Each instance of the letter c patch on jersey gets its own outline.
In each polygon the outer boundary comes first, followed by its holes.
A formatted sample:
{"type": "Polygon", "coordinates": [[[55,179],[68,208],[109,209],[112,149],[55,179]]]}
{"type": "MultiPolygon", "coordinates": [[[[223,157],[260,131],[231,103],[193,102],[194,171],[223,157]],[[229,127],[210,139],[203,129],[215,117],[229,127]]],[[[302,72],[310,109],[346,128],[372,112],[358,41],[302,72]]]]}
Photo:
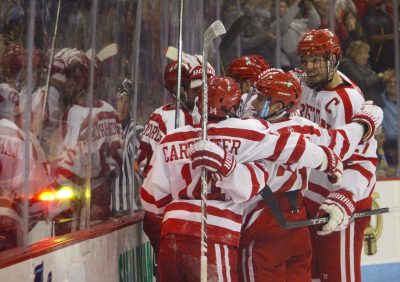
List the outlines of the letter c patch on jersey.
{"type": "Polygon", "coordinates": [[[330,109],[338,105],[341,102],[337,99],[339,98],[334,97],[336,98],[331,99],[326,105],[325,108],[326,112],[331,113],[332,113],[332,109],[330,109]],[[332,102],[334,105],[331,107],[332,102]]]}

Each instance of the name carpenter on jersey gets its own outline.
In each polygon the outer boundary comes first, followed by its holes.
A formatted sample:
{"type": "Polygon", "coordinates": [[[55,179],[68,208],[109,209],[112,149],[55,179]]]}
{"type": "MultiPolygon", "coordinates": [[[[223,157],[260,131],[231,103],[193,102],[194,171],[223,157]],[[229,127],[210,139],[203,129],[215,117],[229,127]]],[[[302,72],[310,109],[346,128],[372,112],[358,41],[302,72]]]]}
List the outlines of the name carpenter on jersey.
{"type": "MultiPolygon", "coordinates": [[[[185,143],[173,144],[165,144],[163,147],[163,152],[166,163],[179,160],[186,159],[190,157],[190,147],[200,140],[192,140],[185,143]]],[[[224,138],[212,138],[212,136],[209,140],[214,143],[215,143],[222,148],[227,151],[228,151],[236,156],[241,145],[241,141],[240,140],[224,138]]]]}

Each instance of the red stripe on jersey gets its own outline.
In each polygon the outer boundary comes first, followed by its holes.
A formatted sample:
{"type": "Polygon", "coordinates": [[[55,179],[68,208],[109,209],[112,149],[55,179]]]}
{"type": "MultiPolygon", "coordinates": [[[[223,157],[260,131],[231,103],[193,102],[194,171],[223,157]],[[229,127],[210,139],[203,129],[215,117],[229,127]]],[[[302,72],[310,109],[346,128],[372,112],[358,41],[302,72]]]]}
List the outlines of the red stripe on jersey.
{"type": "Polygon", "coordinates": [[[346,164],[350,162],[351,161],[367,161],[371,162],[374,166],[377,166],[378,162],[378,158],[377,157],[373,157],[369,158],[361,155],[357,155],[353,154],[349,159],[344,162],[344,168],[347,168],[346,164]]]}
{"type": "Polygon", "coordinates": [[[208,131],[208,135],[211,136],[219,136],[221,135],[225,137],[234,137],[241,138],[253,141],[261,141],[265,136],[266,135],[253,130],[244,129],[236,128],[210,128],[208,131]]]}
{"type": "Polygon", "coordinates": [[[278,159],[281,153],[284,148],[285,147],[290,135],[289,133],[281,133],[279,137],[273,155],[268,158],[268,160],[272,161],[276,161],[276,159],[278,159]]]}
{"type": "Polygon", "coordinates": [[[302,183],[300,189],[302,190],[307,188],[308,186],[308,177],[307,168],[303,167],[304,168],[300,168],[299,171],[300,177],[301,175],[302,183]]]}
{"type": "Polygon", "coordinates": [[[330,191],[325,188],[324,187],[311,182],[309,182],[309,189],[314,192],[318,194],[323,196],[325,198],[327,197],[330,192],[330,191]]]}
{"type": "Polygon", "coordinates": [[[331,141],[328,147],[333,150],[336,145],[337,136],[337,132],[335,131],[331,131],[330,138],[331,136],[331,141]]]}
{"type": "Polygon", "coordinates": [[[118,114],[117,116],[116,112],[110,111],[102,111],[104,112],[100,112],[95,115],[95,118],[96,116],[99,120],[110,119],[114,119],[118,121],[119,119],[118,114]]]}
{"type": "Polygon", "coordinates": [[[85,181],[85,180],[81,178],[75,174],[71,171],[65,168],[58,166],[56,169],[55,174],[61,176],[65,177],[66,178],[79,185],[83,185],[85,181]]]}
{"type": "Polygon", "coordinates": [[[369,171],[370,170],[365,169],[362,165],[358,164],[353,164],[355,165],[350,165],[345,168],[347,170],[349,169],[354,170],[358,172],[368,180],[368,185],[370,185],[370,183],[374,174],[369,171]]]}
{"type": "MultiPolygon", "coordinates": [[[[242,222],[242,215],[238,214],[235,213],[226,209],[222,210],[213,206],[209,205],[207,207],[207,214],[212,215],[219,217],[219,216],[223,215],[224,218],[231,220],[235,222],[240,223],[242,222]]],[[[197,205],[193,204],[189,202],[180,201],[178,202],[174,202],[167,206],[166,211],[167,212],[171,210],[178,210],[176,211],[182,210],[190,212],[196,212],[200,213],[201,211],[201,207],[197,205]]],[[[194,201],[199,202],[199,199],[194,201]]]]}
{"type": "Polygon", "coordinates": [[[350,123],[353,116],[353,109],[350,97],[349,98],[349,94],[346,90],[345,87],[339,87],[335,89],[341,99],[343,103],[343,107],[345,112],[345,124],[350,123]]]}
{"type": "Polygon", "coordinates": [[[275,193],[279,193],[289,191],[293,186],[298,176],[298,171],[294,171],[296,172],[292,172],[290,176],[279,188],[275,193]]]}
{"type": "Polygon", "coordinates": [[[258,162],[254,162],[254,163],[259,169],[263,171],[264,175],[264,180],[266,184],[269,178],[269,174],[268,172],[262,164],[258,162]]]}
{"type": "Polygon", "coordinates": [[[343,142],[339,157],[343,158],[346,153],[348,152],[350,145],[349,139],[344,130],[337,130],[337,133],[341,135],[344,141],[343,142]]]}
{"type": "Polygon", "coordinates": [[[153,113],[150,118],[148,124],[151,121],[153,121],[158,124],[158,127],[161,132],[165,135],[167,134],[167,131],[165,123],[161,115],[156,113],[153,113]]]}
{"type": "MultiPolygon", "coordinates": [[[[162,227],[161,238],[169,234],[182,234],[187,236],[200,238],[200,234],[201,224],[198,222],[191,221],[173,218],[169,218],[163,222],[162,227]]],[[[216,242],[228,245],[237,246],[239,245],[240,232],[237,232],[230,229],[219,226],[208,224],[207,227],[207,241],[212,242],[216,242]]]]}
{"type": "Polygon", "coordinates": [[[164,207],[167,205],[172,201],[172,195],[170,195],[170,194],[164,197],[159,200],[156,200],[153,195],[149,194],[144,187],[141,187],[140,191],[140,195],[143,200],[151,204],[157,205],[155,206],[158,208],[164,207]]]}
{"type": "Polygon", "coordinates": [[[297,144],[295,147],[290,157],[287,162],[289,164],[298,162],[298,161],[301,157],[303,154],[305,150],[306,144],[306,142],[304,138],[299,138],[297,144]]]}
{"type": "Polygon", "coordinates": [[[174,142],[187,141],[187,142],[191,139],[199,139],[200,135],[200,131],[189,131],[185,132],[181,132],[171,133],[165,136],[163,140],[162,139],[161,144],[164,144],[170,142],[174,142]]]}
{"type": "Polygon", "coordinates": [[[186,125],[192,125],[193,123],[193,118],[188,112],[184,111],[185,126],[186,125]]]}
{"type": "Polygon", "coordinates": [[[260,188],[260,183],[258,181],[256,174],[254,170],[250,165],[246,164],[245,165],[249,172],[251,176],[252,188],[249,198],[249,199],[253,197],[253,196],[257,194],[260,188]]]}

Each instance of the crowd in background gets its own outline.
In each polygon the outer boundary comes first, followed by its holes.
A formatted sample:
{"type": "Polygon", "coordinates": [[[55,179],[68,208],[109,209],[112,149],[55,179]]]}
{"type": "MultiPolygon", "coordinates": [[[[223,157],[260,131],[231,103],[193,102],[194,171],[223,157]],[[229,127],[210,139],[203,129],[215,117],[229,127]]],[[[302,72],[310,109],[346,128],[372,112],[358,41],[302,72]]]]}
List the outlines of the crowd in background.
{"type": "MultiPolygon", "coordinates": [[[[310,30],[334,26],[334,30],[342,45],[342,60],[339,69],[360,87],[366,100],[372,100],[384,109],[385,116],[381,130],[377,133],[379,162],[378,178],[397,176],[398,156],[397,151],[398,127],[396,77],[394,62],[395,53],[394,42],[393,8],[391,0],[336,0],[334,7],[333,26],[330,20],[329,0],[291,0],[287,1],[259,0],[214,0],[201,4],[205,12],[200,17],[205,28],[219,16],[227,28],[241,15],[250,15],[251,22],[226,55],[229,59],[248,54],[260,54],[272,65],[287,70],[297,67],[296,46],[303,34],[310,30]],[[279,20],[276,16],[275,7],[279,4],[279,20]]],[[[163,55],[164,48],[170,45],[177,45],[177,27],[178,1],[142,1],[140,49],[137,57],[133,48],[135,40],[137,1],[120,0],[116,1],[98,1],[95,43],[98,52],[112,43],[118,43],[118,52],[101,65],[101,79],[95,80],[94,99],[107,102],[119,116],[121,126],[120,143],[124,142],[123,130],[128,127],[132,118],[131,113],[136,113],[136,123],[144,125],[154,109],[169,99],[163,87],[162,74],[166,60],[163,55]],[[130,84],[129,98],[124,104],[132,105],[133,96],[137,90],[138,99],[135,111],[122,113],[117,104],[121,98],[117,89],[124,80],[133,78],[134,61],[139,60],[137,85],[130,84]]],[[[33,92],[48,84],[49,62],[54,38],[54,54],[65,48],[75,48],[83,54],[92,48],[92,32],[93,18],[91,14],[92,0],[60,1],[60,17],[56,18],[59,1],[42,0],[36,2],[34,49],[35,54],[33,92]]],[[[15,72],[15,62],[3,57],[17,46],[26,47],[30,6],[27,0],[0,2],[0,33],[1,83],[7,83],[21,96],[21,113],[27,110],[22,105],[25,100],[22,94],[26,86],[24,69],[26,65],[20,66],[21,72],[15,72]],[[5,81],[8,68],[16,75],[5,81]]],[[[47,142],[60,123],[52,123],[48,115],[35,133],[47,159],[57,159],[54,142],[47,142]]],[[[124,208],[115,208],[111,202],[122,195],[109,188],[107,203],[107,216],[100,216],[101,220],[124,213],[124,208]]],[[[70,110],[71,104],[64,102],[61,96],[58,104],[59,108],[51,118],[60,120],[70,110]]],[[[0,235],[0,250],[10,248],[5,243],[4,235],[0,235]]],[[[215,50],[211,62],[217,66],[215,50]]],[[[31,114],[34,122],[34,115],[44,110],[40,108],[31,114]]],[[[201,44],[197,50],[187,50],[201,54],[201,44]]],[[[128,209],[134,210],[138,206],[132,203],[128,209]]],[[[8,119],[7,115],[0,112],[1,119],[8,119]]],[[[192,3],[194,11],[201,5],[192,3]]],[[[71,231],[71,225],[67,231],[59,230],[60,234],[71,231]]],[[[196,41],[202,34],[194,34],[196,41]]],[[[21,244],[13,241],[12,247],[21,244]]],[[[189,29],[192,25],[188,24],[183,27],[189,29]]],[[[185,42],[192,40],[185,37],[185,42]]]]}

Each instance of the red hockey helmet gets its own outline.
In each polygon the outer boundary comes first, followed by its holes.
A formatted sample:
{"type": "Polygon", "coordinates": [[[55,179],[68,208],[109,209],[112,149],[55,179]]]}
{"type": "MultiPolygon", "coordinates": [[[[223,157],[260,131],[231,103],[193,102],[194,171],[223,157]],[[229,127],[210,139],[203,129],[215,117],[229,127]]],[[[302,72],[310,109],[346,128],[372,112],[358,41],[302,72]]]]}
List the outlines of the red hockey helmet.
{"type": "Polygon", "coordinates": [[[308,86],[314,89],[323,88],[333,79],[334,74],[338,67],[341,54],[340,42],[336,35],[327,29],[322,29],[318,30],[312,30],[303,36],[298,45],[298,49],[297,51],[300,63],[301,77],[308,86]]]}
{"type": "Polygon", "coordinates": [[[27,59],[26,53],[25,49],[21,46],[17,44],[12,44],[7,47],[2,56],[1,61],[1,72],[2,76],[6,79],[16,79],[17,75],[22,69],[26,67],[27,59]]]}
{"type": "MultiPolygon", "coordinates": [[[[167,89],[173,98],[176,99],[176,90],[178,75],[178,61],[174,60],[169,62],[166,66],[164,70],[164,85],[167,89]]],[[[183,67],[181,69],[181,85],[186,89],[190,88],[189,87],[190,82],[189,75],[188,71],[183,67]]]]}
{"type": "Polygon", "coordinates": [[[298,81],[289,73],[276,72],[272,72],[264,76],[256,82],[256,89],[259,95],[261,95],[268,99],[270,105],[278,102],[282,103],[282,109],[278,112],[274,114],[274,116],[278,115],[284,112],[287,113],[291,113],[297,110],[301,99],[301,87],[298,81]]]}
{"type": "MultiPolygon", "coordinates": [[[[241,96],[240,86],[236,83],[234,79],[227,77],[222,77],[214,76],[208,80],[208,113],[209,117],[216,118],[222,118],[224,119],[228,116],[236,116],[236,111],[240,104],[241,96]]],[[[201,112],[202,106],[202,95],[199,95],[199,109],[201,112]]]]}
{"type": "Polygon", "coordinates": [[[334,33],[327,29],[319,29],[317,30],[312,30],[306,33],[299,42],[297,52],[299,57],[312,56],[316,56],[323,55],[327,59],[329,59],[331,54],[335,54],[339,60],[341,54],[341,50],[340,43],[338,37],[334,33]]]}
{"type": "Polygon", "coordinates": [[[231,63],[227,69],[227,76],[228,76],[242,80],[246,79],[250,79],[251,83],[255,82],[260,73],[264,71],[270,67],[268,63],[261,56],[257,55],[247,55],[249,56],[244,56],[234,59],[231,63]]]}

